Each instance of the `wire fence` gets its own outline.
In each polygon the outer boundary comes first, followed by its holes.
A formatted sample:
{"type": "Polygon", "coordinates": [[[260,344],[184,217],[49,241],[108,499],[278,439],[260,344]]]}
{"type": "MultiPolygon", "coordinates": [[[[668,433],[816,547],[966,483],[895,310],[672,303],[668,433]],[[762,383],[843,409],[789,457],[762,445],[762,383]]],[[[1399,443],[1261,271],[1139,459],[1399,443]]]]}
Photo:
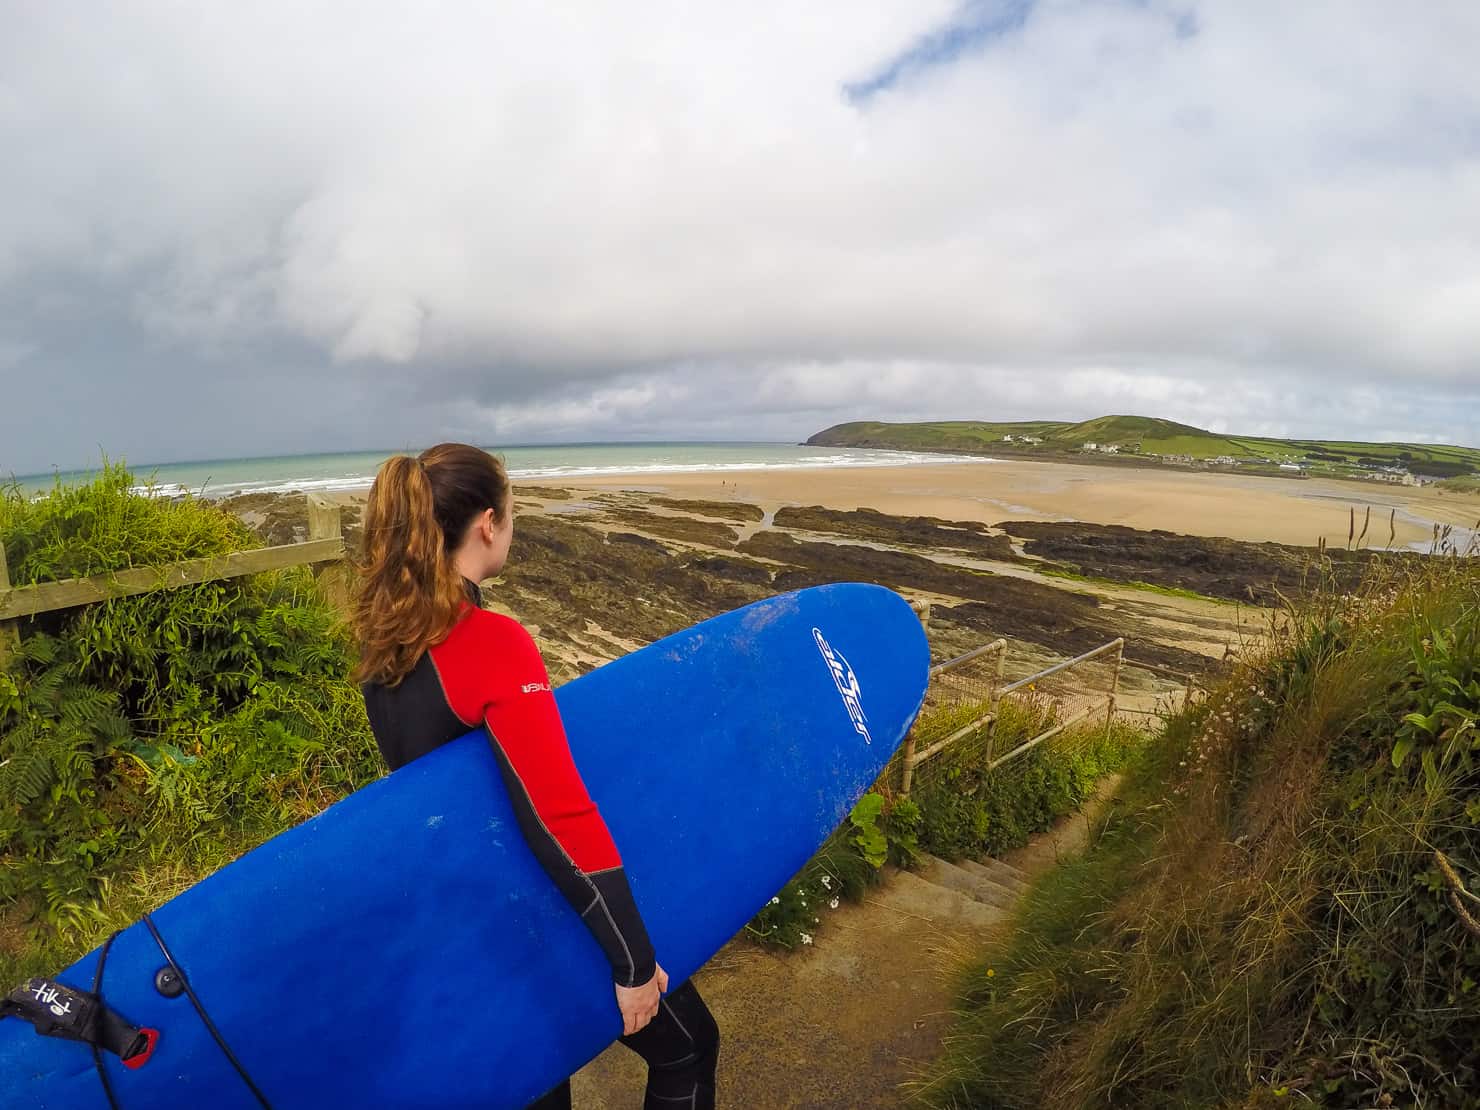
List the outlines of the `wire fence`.
{"type": "Polygon", "coordinates": [[[1002,687],[1007,643],[999,639],[931,669],[926,696],[914,728],[904,747],[901,770],[901,793],[908,795],[918,770],[949,747],[959,752],[986,752],[991,742],[1002,687]]]}

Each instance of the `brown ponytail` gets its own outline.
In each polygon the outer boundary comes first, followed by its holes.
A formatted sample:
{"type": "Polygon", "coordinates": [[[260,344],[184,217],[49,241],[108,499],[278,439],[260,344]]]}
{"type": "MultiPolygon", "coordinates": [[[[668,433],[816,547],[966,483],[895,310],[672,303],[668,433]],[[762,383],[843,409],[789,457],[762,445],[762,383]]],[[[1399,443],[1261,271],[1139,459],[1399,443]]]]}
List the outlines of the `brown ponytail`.
{"type": "Polygon", "coordinates": [[[461,578],[452,557],[474,517],[490,507],[501,522],[508,511],[509,483],[502,462],[479,448],[448,442],[429,449],[416,457],[397,455],[383,463],[369,493],[364,520],[364,555],[351,622],[360,644],[360,660],[354,680],[396,685],[409,673],[424,650],[445,638],[458,621],[465,598],[461,578]]]}

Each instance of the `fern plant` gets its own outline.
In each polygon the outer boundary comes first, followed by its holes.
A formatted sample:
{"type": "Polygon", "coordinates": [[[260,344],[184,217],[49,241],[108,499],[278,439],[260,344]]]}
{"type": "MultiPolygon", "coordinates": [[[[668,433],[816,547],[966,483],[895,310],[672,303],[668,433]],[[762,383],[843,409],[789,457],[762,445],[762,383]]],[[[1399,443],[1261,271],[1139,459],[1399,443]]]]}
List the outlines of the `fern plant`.
{"type": "MultiPolygon", "coordinates": [[[[0,979],[51,970],[154,904],[150,875],[173,876],[162,898],[382,773],[359,691],[347,678],[353,654],[348,633],[304,567],[114,599],[31,621],[20,648],[0,670],[0,979]]],[[[208,501],[151,497],[121,464],[108,464],[92,482],[31,500],[15,486],[0,489],[0,541],[17,584],[221,554],[255,543],[240,522],[208,501]]]]}

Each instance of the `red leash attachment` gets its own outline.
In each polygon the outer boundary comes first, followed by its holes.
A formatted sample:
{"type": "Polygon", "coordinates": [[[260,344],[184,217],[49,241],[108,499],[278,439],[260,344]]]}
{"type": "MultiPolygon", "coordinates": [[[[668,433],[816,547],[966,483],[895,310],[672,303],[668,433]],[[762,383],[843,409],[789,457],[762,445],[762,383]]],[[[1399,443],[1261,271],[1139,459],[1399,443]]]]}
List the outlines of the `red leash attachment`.
{"type": "Polygon", "coordinates": [[[127,1068],[134,1069],[140,1068],[147,1064],[154,1053],[160,1034],[157,1029],[147,1027],[139,1029],[139,1034],[147,1040],[145,1046],[138,1052],[131,1056],[123,1058],[122,1062],[127,1068]]]}

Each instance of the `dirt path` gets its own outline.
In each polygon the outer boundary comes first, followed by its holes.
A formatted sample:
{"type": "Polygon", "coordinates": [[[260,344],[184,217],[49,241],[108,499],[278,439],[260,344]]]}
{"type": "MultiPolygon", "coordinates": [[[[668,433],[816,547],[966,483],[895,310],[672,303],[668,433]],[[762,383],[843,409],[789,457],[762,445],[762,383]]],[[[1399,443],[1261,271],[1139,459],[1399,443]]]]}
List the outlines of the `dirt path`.
{"type": "MultiPolygon", "coordinates": [[[[694,978],[723,1031],[719,1070],[720,1107],[738,1109],[807,1107],[833,1110],[904,1105],[898,1085],[912,1076],[912,1064],[933,1058],[949,1023],[955,977],[962,963],[978,954],[991,933],[1010,926],[1009,898],[994,906],[960,890],[990,873],[1017,889],[1009,868],[965,870],[935,865],[921,874],[894,873],[859,904],[845,904],[826,918],[816,946],[783,956],[765,952],[742,940],[732,941],[694,978]]],[[[573,1077],[574,1105],[582,1110],[610,1110],[640,1106],[645,1073],[641,1060],[616,1044],[573,1077]]],[[[1009,858],[1018,875],[1030,880],[1085,844],[1093,819],[1108,803],[1119,780],[1115,776],[1103,783],[1084,814],[1066,818],[1009,858]]],[[[974,887],[986,898],[995,892],[974,887]]]]}

